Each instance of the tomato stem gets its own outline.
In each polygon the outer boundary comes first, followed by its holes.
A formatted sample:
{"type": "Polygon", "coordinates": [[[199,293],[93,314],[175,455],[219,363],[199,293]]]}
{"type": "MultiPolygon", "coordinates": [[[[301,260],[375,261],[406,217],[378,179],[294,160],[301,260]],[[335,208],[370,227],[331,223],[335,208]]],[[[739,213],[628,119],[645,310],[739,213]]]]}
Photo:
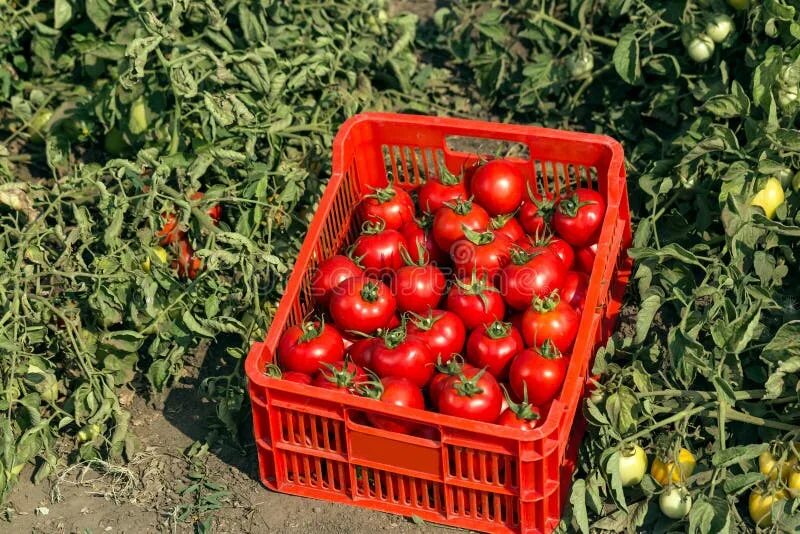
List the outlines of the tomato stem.
{"type": "Polygon", "coordinates": [[[375,198],[378,202],[382,204],[390,201],[396,196],[396,192],[393,185],[390,182],[386,187],[382,188],[373,188],[373,193],[371,194],[365,195],[365,198],[375,198]]]}
{"type": "Polygon", "coordinates": [[[370,281],[363,286],[360,293],[363,300],[367,302],[372,303],[378,300],[378,286],[374,281],[370,281]]]}
{"type": "Polygon", "coordinates": [[[503,322],[499,320],[495,320],[485,328],[485,333],[489,338],[494,340],[506,338],[510,335],[512,326],[511,323],[503,322]]]}
{"type": "Polygon", "coordinates": [[[486,368],[483,368],[470,378],[467,378],[462,372],[459,376],[459,380],[453,383],[453,387],[459,396],[466,396],[471,397],[483,393],[484,390],[477,385],[478,381],[486,371],[486,368]]]}
{"type": "Polygon", "coordinates": [[[445,165],[442,165],[440,169],[441,173],[439,179],[440,183],[446,186],[453,186],[458,185],[462,181],[461,177],[457,176],[451,172],[449,170],[445,165]]]}
{"type": "Polygon", "coordinates": [[[558,209],[560,213],[568,217],[572,218],[576,217],[581,207],[596,204],[596,201],[580,201],[577,193],[573,193],[571,196],[562,198],[558,203],[558,209]]]}
{"type": "Polygon", "coordinates": [[[365,221],[362,225],[362,235],[375,235],[380,233],[384,231],[386,226],[384,221],[380,218],[376,218],[378,219],[374,221],[365,221]]]}
{"type": "Polygon", "coordinates": [[[554,289],[547,297],[543,298],[539,296],[535,296],[531,305],[534,310],[540,313],[546,313],[555,309],[560,302],[560,297],[558,289],[554,289]]]}
{"type": "Polygon", "coordinates": [[[468,241],[478,246],[490,244],[495,240],[495,235],[493,232],[489,231],[478,232],[470,228],[466,225],[462,223],[461,227],[468,241]]]}
{"type": "Polygon", "coordinates": [[[468,199],[461,199],[460,197],[451,202],[445,202],[443,205],[451,209],[457,214],[462,216],[466,215],[471,212],[472,208],[472,196],[468,199]]]}

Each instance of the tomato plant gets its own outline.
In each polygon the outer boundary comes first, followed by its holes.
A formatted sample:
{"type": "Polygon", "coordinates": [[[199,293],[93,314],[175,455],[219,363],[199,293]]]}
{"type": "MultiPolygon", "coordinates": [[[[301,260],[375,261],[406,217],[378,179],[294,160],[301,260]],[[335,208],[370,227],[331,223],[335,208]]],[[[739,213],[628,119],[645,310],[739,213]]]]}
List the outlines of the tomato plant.
{"type": "Polygon", "coordinates": [[[692,506],[692,499],[689,493],[684,487],[678,486],[671,486],[661,493],[659,500],[659,506],[663,514],[670,519],[681,519],[689,514],[692,506]]]}
{"type": "Polygon", "coordinates": [[[508,372],[508,367],[514,355],[524,348],[523,340],[518,330],[510,324],[497,320],[491,323],[480,326],[473,330],[468,337],[466,347],[466,359],[477,368],[485,369],[499,380],[504,379],[508,372]]]}
{"type": "Polygon", "coordinates": [[[484,422],[493,422],[497,420],[501,412],[503,395],[499,385],[494,377],[484,369],[463,370],[459,375],[453,376],[445,383],[437,399],[438,409],[441,413],[484,422]]]}
{"type": "Polygon", "coordinates": [[[394,317],[396,306],[396,301],[390,290],[382,281],[363,276],[349,278],[340,283],[334,290],[329,305],[330,313],[335,323],[343,330],[358,331],[365,333],[371,333],[381,328],[388,326],[394,317]]]}
{"type": "Polygon", "coordinates": [[[331,364],[343,360],[344,346],[341,333],[333,326],[320,320],[318,321],[309,321],[287,328],[280,339],[277,350],[278,360],[283,369],[312,375],[314,374],[327,363],[331,364]]]}
{"type": "Polygon", "coordinates": [[[780,181],[775,178],[769,178],[762,188],[754,195],[751,201],[751,205],[761,208],[766,216],[770,219],[774,218],[778,207],[784,203],[785,195],[780,181]]]}
{"type": "Polygon", "coordinates": [[[637,444],[622,447],[620,451],[618,468],[620,480],[623,486],[626,487],[637,485],[642,481],[647,471],[648,463],[647,457],[643,448],[637,444]]]}
{"type": "Polygon", "coordinates": [[[398,230],[405,224],[414,220],[415,212],[414,202],[408,193],[399,187],[390,184],[383,188],[375,188],[372,193],[364,196],[360,206],[362,220],[366,222],[377,223],[381,222],[387,230],[398,230]]]}
{"type": "Polygon", "coordinates": [[[495,159],[482,164],[474,171],[470,184],[470,190],[476,202],[486,209],[492,215],[508,214],[515,211],[521,204],[525,190],[525,178],[515,165],[502,159],[495,159]]]}
{"type": "Polygon", "coordinates": [[[751,491],[748,498],[748,511],[751,519],[759,528],[768,528],[772,526],[774,521],[773,510],[773,506],[781,503],[789,497],[785,490],[764,490],[756,488],[751,491]]]}
{"type": "Polygon", "coordinates": [[[696,464],[695,456],[688,449],[680,448],[677,457],[677,462],[672,458],[666,458],[656,457],[651,466],[651,475],[660,485],[665,486],[671,483],[681,483],[685,482],[687,478],[691,476],[694,471],[696,464]]]}
{"type": "Polygon", "coordinates": [[[521,351],[513,358],[509,371],[509,384],[514,395],[521,399],[527,396],[531,404],[538,406],[543,406],[554,398],[560,392],[568,367],[569,359],[561,355],[549,341],[545,341],[539,348],[531,348],[521,351]]]}

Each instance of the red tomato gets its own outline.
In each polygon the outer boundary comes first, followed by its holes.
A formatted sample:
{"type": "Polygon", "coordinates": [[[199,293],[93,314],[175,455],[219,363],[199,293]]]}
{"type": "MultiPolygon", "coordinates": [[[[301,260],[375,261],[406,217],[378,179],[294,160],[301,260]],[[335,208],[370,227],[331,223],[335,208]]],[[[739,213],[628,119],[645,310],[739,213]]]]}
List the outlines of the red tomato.
{"type": "Polygon", "coordinates": [[[374,223],[383,221],[386,229],[399,230],[404,224],[413,220],[415,213],[414,203],[409,194],[404,190],[390,184],[384,188],[376,188],[372,194],[363,196],[360,206],[362,220],[374,223]]]}
{"type": "Polygon", "coordinates": [[[534,297],[543,297],[560,288],[563,282],[564,270],[561,260],[550,250],[541,248],[532,248],[527,252],[518,247],[511,249],[511,263],[506,266],[501,273],[499,279],[500,292],[504,297],[509,306],[518,310],[522,310],[530,306],[534,297]]]}
{"type": "Polygon", "coordinates": [[[539,349],[526,349],[516,355],[509,369],[509,384],[512,390],[517,397],[524,400],[526,393],[529,402],[536,406],[541,406],[552,400],[560,391],[566,375],[569,361],[568,357],[563,357],[549,342],[545,342],[539,349]]]}
{"type": "MultiPolygon", "coordinates": [[[[403,251],[407,265],[398,269],[391,281],[399,312],[408,312],[423,313],[437,307],[444,294],[447,282],[445,276],[440,269],[433,265],[426,263],[424,259],[417,264],[413,264],[411,258],[403,251]]],[[[420,252],[420,256],[425,256],[424,252],[420,252]]]]}
{"type": "Polygon", "coordinates": [[[573,271],[568,271],[565,275],[560,294],[562,299],[573,307],[578,313],[582,313],[588,292],[589,276],[585,273],[573,271]]]}
{"type": "Polygon", "coordinates": [[[477,368],[485,368],[495,377],[499,380],[505,379],[508,371],[508,367],[515,354],[524,349],[524,343],[519,331],[510,324],[499,321],[495,321],[489,324],[485,324],[473,330],[467,339],[466,350],[466,356],[468,361],[477,368]]]}
{"type": "Polygon", "coordinates": [[[352,343],[347,349],[346,354],[354,364],[363,368],[371,369],[372,355],[379,340],[374,337],[370,337],[360,339],[352,343]]]}
{"type": "Polygon", "coordinates": [[[439,248],[434,241],[431,229],[433,222],[433,216],[429,214],[425,214],[417,220],[404,224],[400,231],[404,239],[406,247],[412,260],[416,263],[425,258],[420,252],[420,245],[422,245],[431,263],[439,266],[446,265],[449,260],[448,255],[439,248]]]}
{"type": "Polygon", "coordinates": [[[455,353],[461,353],[466,339],[466,327],[459,316],[450,311],[440,310],[430,310],[426,316],[412,316],[411,322],[408,326],[408,333],[424,340],[436,358],[448,358],[455,353]]]}
{"type": "Polygon", "coordinates": [[[372,367],[376,374],[382,378],[394,376],[407,378],[418,387],[422,388],[429,382],[434,373],[436,357],[422,338],[408,334],[404,324],[397,328],[389,331],[381,338],[374,349],[372,356],[372,367]]]}
{"type": "MultiPolygon", "coordinates": [[[[400,377],[387,377],[378,382],[373,384],[373,389],[365,391],[366,395],[390,405],[406,408],[424,409],[424,398],[421,390],[408,379],[400,377]]],[[[374,413],[367,412],[367,418],[372,425],[383,430],[406,434],[412,434],[418,426],[406,419],[397,419],[374,413]]]]}
{"type": "Polygon", "coordinates": [[[559,294],[556,292],[548,298],[535,297],[532,305],[524,312],[522,320],[522,334],[527,346],[536,347],[549,340],[559,352],[567,352],[571,349],[577,334],[580,319],[579,315],[570,304],[560,299],[559,294]]]}
{"type": "Polygon", "coordinates": [[[604,198],[599,192],[586,188],[578,188],[569,195],[561,198],[557,201],[553,212],[552,223],[553,228],[562,238],[575,247],[585,247],[597,240],[602,224],[606,207],[604,198]]]}
{"type": "Polygon", "coordinates": [[[486,276],[479,278],[473,273],[471,280],[467,282],[456,278],[447,295],[446,308],[460,317],[467,329],[473,329],[485,323],[489,323],[503,318],[505,313],[505,304],[498,290],[488,282],[486,276]]]}
{"type": "Polygon", "coordinates": [[[571,269],[575,259],[575,253],[571,245],[561,238],[552,235],[546,234],[542,236],[535,236],[526,240],[521,246],[529,252],[533,246],[533,250],[542,248],[547,249],[554,253],[562,262],[564,269],[571,269]]]}
{"type": "Polygon", "coordinates": [[[576,250],[576,268],[582,272],[590,275],[592,271],[597,251],[597,243],[595,243],[590,246],[576,250]]]}
{"type": "Polygon", "coordinates": [[[173,263],[173,268],[177,268],[177,272],[180,277],[187,277],[190,279],[195,279],[203,265],[199,257],[194,256],[194,251],[187,239],[183,235],[177,243],[178,249],[177,259],[173,263]]]}
{"type": "Polygon", "coordinates": [[[177,215],[173,213],[162,213],[161,218],[163,222],[163,226],[156,235],[159,239],[160,245],[165,246],[177,242],[185,238],[185,233],[179,226],[177,215]]]}
{"type": "Polygon", "coordinates": [[[454,203],[444,205],[435,212],[432,230],[434,239],[436,243],[442,251],[449,253],[451,246],[457,241],[465,237],[464,227],[479,232],[486,229],[490,221],[488,213],[480,206],[468,200],[457,199],[454,203]]]}
{"type": "Polygon", "coordinates": [[[331,315],[338,326],[344,330],[358,331],[364,333],[371,333],[388,325],[393,320],[396,307],[396,301],[389,288],[381,281],[363,275],[345,280],[338,285],[333,292],[329,305],[331,315]]]}
{"type": "Polygon", "coordinates": [[[308,385],[312,385],[312,378],[309,374],[293,371],[282,371],[279,366],[272,363],[267,365],[265,372],[266,375],[275,378],[281,379],[287,381],[308,385]]]}
{"type": "Polygon", "coordinates": [[[385,229],[383,222],[371,223],[367,222],[353,246],[352,253],[364,267],[366,273],[371,276],[380,277],[391,275],[394,271],[403,266],[401,251],[405,246],[405,240],[398,230],[385,229]]]}
{"type": "Polygon", "coordinates": [[[500,414],[502,405],[503,395],[499,385],[494,377],[484,369],[476,370],[467,370],[456,376],[451,377],[446,383],[438,397],[438,408],[440,413],[485,422],[495,422],[500,414]]]}
{"type": "Polygon", "coordinates": [[[339,390],[354,393],[359,385],[366,383],[368,379],[366,372],[360,367],[349,361],[344,361],[333,364],[326,364],[317,373],[313,380],[313,385],[321,388],[339,390]]]}
{"type": "Polygon", "coordinates": [[[521,225],[526,232],[531,235],[540,235],[545,232],[549,224],[552,212],[553,202],[537,192],[532,190],[528,183],[528,193],[527,197],[521,204],[517,217],[521,225]]]}
{"type": "Polygon", "coordinates": [[[314,374],[327,363],[331,364],[342,361],[344,352],[342,336],[335,327],[322,321],[314,321],[292,326],[286,329],[280,338],[277,349],[278,360],[285,371],[295,371],[310,375],[314,374]]]}
{"type": "Polygon", "coordinates": [[[422,211],[433,213],[445,204],[453,202],[459,198],[465,200],[469,197],[464,182],[458,177],[449,172],[446,168],[442,168],[442,174],[439,178],[433,177],[419,188],[418,195],[418,204],[422,211]]]}
{"type": "Polygon", "coordinates": [[[513,213],[503,215],[499,215],[492,218],[489,226],[492,232],[496,234],[502,234],[509,238],[512,243],[517,242],[525,238],[525,232],[519,221],[515,218],[513,213]]]}
{"type": "Polygon", "coordinates": [[[499,272],[510,260],[509,251],[512,243],[505,234],[495,234],[490,231],[478,232],[465,228],[465,238],[457,241],[450,247],[450,253],[455,269],[455,277],[464,277],[475,271],[478,275],[487,274],[490,279],[494,279],[499,272]]]}
{"type": "Polygon", "coordinates": [[[335,255],[321,262],[314,273],[311,280],[311,294],[320,306],[327,307],[333,290],[342,282],[347,279],[361,275],[364,271],[353,260],[346,256],[342,255],[335,255]]]}
{"type": "Polygon", "coordinates": [[[437,372],[434,375],[428,387],[429,398],[433,407],[437,409],[438,403],[438,398],[450,378],[471,370],[477,371],[478,369],[467,363],[464,363],[463,358],[457,354],[452,354],[445,364],[441,364],[441,358],[439,358],[436,368],[437,372]]]}
{"type": "Polygon", "coordinates": [[[525,190],[525,179],[522,173],[512,164],[506,161],[498,159],[482,164],[474,173],[470,185],[470,189],[475,201],[485,208],[491,215],[496,215],[514,212],[521,204],[525,190]]]}
{"type": "MultiPolygon", "coordinates": [[[[220,220],[222,213],[222,207],[216,203],[209,206],[207,210],[208,216],[216,223],[220,220]]],[[[198,201],[202,200],[204,196],[204,192],[197,192],[193,193],[190,197],[191,200],[198,201]]]]}
{"type": "Polygon", "coordinates": [[[539,424],[541,417],[541,412],[539,408],[529,403],[527,397],[527,387],[523,381],[524,398],[522,402],[518,403],[513,402],[506,391],[506,400],[508,405],[508,409],[504,410],[496,422],[496,424],[524,431],[529,431],[535,429],[539,424]]]}

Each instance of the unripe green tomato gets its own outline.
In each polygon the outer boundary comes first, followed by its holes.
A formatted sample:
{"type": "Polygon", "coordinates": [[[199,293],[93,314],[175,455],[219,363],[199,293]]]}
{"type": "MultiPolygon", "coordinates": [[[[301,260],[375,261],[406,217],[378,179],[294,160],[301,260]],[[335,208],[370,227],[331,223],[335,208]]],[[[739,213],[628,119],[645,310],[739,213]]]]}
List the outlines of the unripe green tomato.
{"type": "Polygon", "coordinates": [[[148,127],[146,103],[144,97],[140,95],[131,105],[129,116],[128,128],[131,133],[135,135],[140,135],[146,131],[148,127]]]}
{"type": "Polygon", "coordinates": [[[677,520],[686,516],[691,509],[692,503],[692,499],[688,492],[685,488],[678,486],[671,486],[662,493],[659,499],[659,505],[662,512],[668,518],[677,520]]]}
{"type": "Polygon", "coordinates": [[[639,484],[642,480],[647,471],[648,463],[647,457],[642,447],[638,445],[622,449],[619,456],[619,473],[621,482],[623,487],[627,487],[639,484]]]}
{"type": "Polygon", "coordinates": [[[687,46],[687,52],[692,60],[698,63],[702,63],[707,61],[712,57],[715,47],[714,41],[707,35],[703,33],[700,33],[690,40],[687,46]]]}
{"type": "Polygon", "coordinates": [[[117,157],[129,148],[129,145],[125,139],[122,131],[115,126],[110,129],[106,134],[104,140],[104,147],[106,152],[117,157]]]}
{"type": "Polygon", "coordinates": [[[29,127],[31,134],[30,140],[38,143],[43,141],[44,134],[49,130],[48,124],[53,114],[52,110],[45,108],[39,110],[32,118],[29,124],[29,127]]]}
{"type": "Polygon", "coordinates": [[[730,7],[738,11],[740,11],[748,9],[750,3],[749,0],[727,0],[730,7]]]}
{"type": "Polygon", "coordinates": [[[728,15],[722,14],[716,14],[706,25],[705,33],[716,43],[722,43],[730,35],[733,30],[733,20],[728,15]]]}
{"type": "Polygon", "coordinates": [[[594,60],[592,54],[587,51],[584,53],[576,52],[568,57],[566,64],[571,76],[574,78],[583,78],[591,74],[594,66],[594,60]]]}

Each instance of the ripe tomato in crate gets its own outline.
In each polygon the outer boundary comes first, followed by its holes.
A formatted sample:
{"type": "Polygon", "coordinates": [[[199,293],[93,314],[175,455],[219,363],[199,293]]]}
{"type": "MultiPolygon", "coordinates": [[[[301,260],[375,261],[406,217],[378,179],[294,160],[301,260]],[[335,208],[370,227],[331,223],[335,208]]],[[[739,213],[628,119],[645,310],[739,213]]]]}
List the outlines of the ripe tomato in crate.
{"type": "Polygon", "coordinates": [[[456,119],[366,112],[343,123],[333,144],[333,173],[302,247],[266,339],[253,345],[246,362],[261,480],[272,490],[409,516],[414,515],[428,521],[485,532],[532,533],[551,532],[559,522],[584,424],[580,415],[576,418],[594,351],[612,332],[632,265],[625,252],[632,236],[621,145],[609,137],[540,128],[456,119]],[[528,154],[508,159],[524,176],[531,190],[553,200],[581,186],[599,191],[607,205],[579,329],[562,390],[542,415],[540,426],[527,432],[421,410],[397,407],[373,400],[273,378],[263,372],[274,359],[277,343],[285,329],[301,322],[314,306],[310,280],[318,263],[355,241],[361,222],[357,208],[361,196],[390,183],[411,191],[446,166],[452,173],[474,166],[480,155],[451,147],[461,137],[522,145],[528,154]],[[367,415],[398,420],[397,428],[413,429],[413,435],[370,427],[367,415]]]}

